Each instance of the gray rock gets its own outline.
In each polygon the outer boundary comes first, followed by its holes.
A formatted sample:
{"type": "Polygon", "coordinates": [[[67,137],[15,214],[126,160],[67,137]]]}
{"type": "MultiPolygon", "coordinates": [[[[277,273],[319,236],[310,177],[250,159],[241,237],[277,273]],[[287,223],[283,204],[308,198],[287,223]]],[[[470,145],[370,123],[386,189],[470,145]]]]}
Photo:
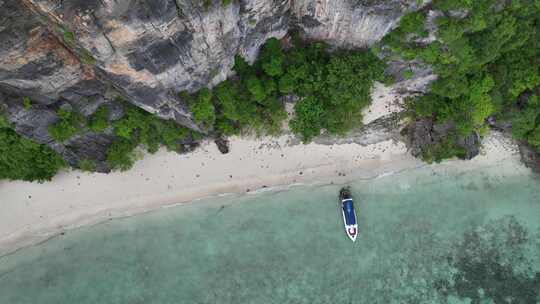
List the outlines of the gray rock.
{"type": "MultiPolygon", "coordinates": [[[[83,81],[94,77],[93,68],[82,66],[76,57],[57,39],[49,28],[41,23],[40,16],[28,9],[21,1],[13,0],[6,0],[0,3],[0,19],[2,23],[0,30],[0,90],[21,96],[29,96],[35,103],[50,104],[56,102],[63,92],[83,81]]],[[[87,90],[85,85],[83,90],[87,90]]]]}
{"type": "Polygon", "coordinates": [[[214,141],[217,146],[219,151],[223,154],[225,154],[229,153],[229,141],[226,139],[221,137],[216,139],[214,141]]]}
{"type": "MultiPolygon", "coordinates": [[[[407,144],[412,155],[416,157],[421,157],[423,153],[433,146],[440,144],[451,133],[455,132],[455,125],[451,123],[436,124],[432,119],[425,118],[421,119],[418,119],[410,124],[407,128],[408,140],[407,144]]],[[[456,142],[457,146],[462,147],[465,151],[464,159],[471,159],[479,154],[480,138],[477,133],[473,133],[465,137],[458,137],[456,142]]]]}
{"type": "MultiPolygon", "coordinates": [[[[283,38],[290,29],[299,29],[304,38],[322,40],[338,47],[361,47],[373,44],[394,27],[405,12],[419,8],[417,0],[236,0],[226,7],[216,0],[207,7],[200,0],[118,0],[114,1],[82,0],[51,1],[47,0],[1,0],[0,5],[0,91],[0,104],[7,108],[6,113],[19,134],[51,147],[73,165],[84,159],[94,160],[99,171],[107,171],[105,160],[106,151],[113,138],[110,134],[96,134],[86,131],[63,143],[57,143],[48,134],[47,128],[57,120],[56,111],[62,107],[69,107],[88,117],[101,105],[109,107],[109,120],[121,119],[123,112],[121,104],[115,101],[117,96],[147,111],[201,132],[209,132],[196,124],[177,92],[185,90],[192,92],[203,87],[211,87],[231,76],[235,55],[239,54],[253,63],[261,47],[269,37],[283,38]],[[21,100],[24,95],[31,98],[33,107],[24,110],[21,100]]],[[[396,136],[385,120],[380,120],[351,135],[352,142],[367,143],[396,136]]],[[[402,79],[396,89],[413,94],[423,90],[434,77],[429,69],[418,63],[412,69],[415,75],[410,79],[402,79]]],[[[188,139],[179,143],[183,151],[190,151],[198,145],[197,140],[188,139]]],[[[388,73],[402,73],[406,63],[396,62],[388,73]]],[[[341,141],[335,138],[326,141],[341,141]]]]}
{"type": "MultiPolygon", "coordinates": [[[[24,109],[21,102],[16,98],[4,95],[0,95],[0,106],[5,109],[4,113],[16,132],[21,135],[41,144],[47,145],[58,153],[72,166],[77,167],[82,160],[91,160],[95,163],[97,172],[109,172],[110,170],[106,162],[106,154],[109,146],[115,139],[114,135],[103,133],[97,134],[87,131],[83,131],[69,140],[63,143],[56,142],[50,135],[48,129],[50,125],[58,121],[56,111],[51,107],[39,104],[32,105],[29,109],[24,109]]],[[[105,101],[109,104],[112,102],[105,101]]]]}
{"type": "Polygon", "coordinates": [[[297,0],[292,2],[292,13],[298,23],[294,25],[300,28],[304,38],[309,39],[326,41],[335,46],[352,48],[369,46],[378,41],[398,24],[400,19],[406,12],[418,9],[422,4],[415,0],[393,1],[337,0],[297,0]]]}
{"type": "Polygon", "coordinates": [[[251,60],[255,59],[259,48],[269,37],[283,37],[288,30],[288,17],[289,1],[250,0],[223,6],[216,1],[207,8],[202,1],[179,0],[101,1],[64,1],[60,3],[43,0],[29,0],[36,11],[54,21],[59,20],[64,28],[69,29],[75,38],[73,49],[86,49],[96,60],[95,68],[99,78],[117,88],[128,101],[165,119],[173,119],[190,128],[205,132],[193,122],[185,104],[181,101],[176,92],[184,90],[192,91],[219,83],[230,75],[235,55],[240,54],[251,60]]]}
{"type": "Polygon", "coordinates": [[[53,103],[60,97],[74,101],[84,100],[88,96],[102,94],[107,86],[115,87],[126,100],[165,119],[173,119],[190,128],[204,132],[193,121],[185,105],[175,92],[184,90],[193,91],[206,86],[213,86],[230,76],[235,54],[240,54],[251,62],[256,58],[260,46],[270,37],[282,38],[290,28],[301,28],[305,38],[323,40],[340,47],[356,47],[370,45],[386,34],[406,11],[418,8],[418,0],[398,1],[307,0],[301,1],[279,0],[241,0],[225,6],[219,1],[212,1],[207,8],[202,1],[187,0],[87,1],[69,0],[65,1],[29,0],[22,2],[15,0],[5,0],[0,5],[0,18],[7,20],[0,32],[0,37],[10,37],[0,40],[0,89],[47,104],[53,103]],[[88,54],[95,59],[95,64],[88,64],[88,58],[88,54]]]}
{"type": "Polygon", "coordinates": [[[465,150],[465,154],[464,159],[471,159],[478,155],[480,151],[480,136],[475,132],[472,133],[465,137],[458,137],[457,141],[457,145],[464,148],[465,150]]]}
{"type": "Polygon", "coordinates": [[[540,174],[540,153],[532,147],[528,145],[525,143],[520,143],[519,148],[521,159],[526,166],[536,173],[540,174]]]}
{"type": "Polygon", "coordinates": [[[435,75],[431,67],[419,61],[407,61],[395,59],[393,60],[389,60],[388,65],[385,71],[385,74],[393,76],[396,82],[392,86],[392,90],[403,96],[425,94],[428,90],[430,84],[437,79],[437,75],[435,75]],[[413,75],[409,78],[405,78],[404,75],[405,71],[411,71],[413,75]]]}
{"type": "Polygon", "coordinates": [[[509,120],[500,120],[493,116],[489,116],[491,117],[488,117],[487,122],[490,128],[497,131],[509,133],[511,130],[512,126],[512,122],[509,120]]]}
{"type": "Polygon", "coordinates": [[[400,114],[391,114],[379,118],[357,129],[350,131],[344,136],[327,136],[327,135],[318,137],[313,140],[315,143],[328,145],[339,144],[345,144],[356,143],[364,146],[374,144],[388,140],[401,140],[400,129],[399,125],[400,121],[400,114]]]}

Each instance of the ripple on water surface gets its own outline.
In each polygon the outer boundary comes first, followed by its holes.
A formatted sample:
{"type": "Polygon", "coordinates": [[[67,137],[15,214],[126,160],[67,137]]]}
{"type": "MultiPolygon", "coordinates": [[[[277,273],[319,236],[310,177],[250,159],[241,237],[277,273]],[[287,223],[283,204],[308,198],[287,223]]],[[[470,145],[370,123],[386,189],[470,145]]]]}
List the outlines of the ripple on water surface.
{"type": "Polygon", "coordinates": [[[351,243],[343,232],[337,201],[338,186],[295,187],[287,191],[264,193],[239,197],[224,197],[166,209],[135,217],[111,221],[96,226],[76,230],[45,243],[0,259],[0,303],[305,303],[479,303],[482,299],[499,303],[511,298],[516,303],[536,303],[540,301],[540,182],[528,176],[506,176],[496,173],[497,168],[459,174],[441,173],[426,168],[369,181],[360,181],[352,184],[361,232],[355,244],[351,243]]]}

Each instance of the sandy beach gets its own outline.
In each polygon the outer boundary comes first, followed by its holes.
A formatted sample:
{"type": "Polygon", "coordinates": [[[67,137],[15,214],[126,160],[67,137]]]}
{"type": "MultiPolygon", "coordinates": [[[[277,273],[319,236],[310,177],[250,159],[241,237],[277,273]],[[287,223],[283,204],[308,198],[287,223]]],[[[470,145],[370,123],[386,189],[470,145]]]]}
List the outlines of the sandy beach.
{"type": "MultiPolygon", "coordinates": [[[[46,184],[0,181],[0,200],[3,210],[0,214],[0,256],[22,247],[39,242],[75,227],[87,225],[114,218],[128,216],[167,206],[175,205],[222,194],[243,193],[252,193],[260,189],[297,184],[328,183],[343,183],[357,178],[367,179],[428,165],[410,156],[404,143],[389,140],[366,146],[356,144],[324,145],[312,143],[307,145],[295,144],[291,134],[273,138],[244,138],[234,137],[230,139],[230,153],[221,155],[214,143],[207,142],[193,153],[182,155],[161,150],[153,155],[146,155],[130,171],[107,174],[87,173],[76,171],[63,172],[46,184]]],[[[458,168],[463,171],[496,164],[502,160],[514,162],[516,167],[515,173],[526,172],[525,168],[520,164],[516,146],[509,140],[497,134],[493,133],[484,139],[483,153],[471,161],[450,161],[433,166],[458,168]]],[[[365,123],[382,116],[401,110],[392,92],[379,86],[374,93],[374,102],[365,112],[365,123]]]]}

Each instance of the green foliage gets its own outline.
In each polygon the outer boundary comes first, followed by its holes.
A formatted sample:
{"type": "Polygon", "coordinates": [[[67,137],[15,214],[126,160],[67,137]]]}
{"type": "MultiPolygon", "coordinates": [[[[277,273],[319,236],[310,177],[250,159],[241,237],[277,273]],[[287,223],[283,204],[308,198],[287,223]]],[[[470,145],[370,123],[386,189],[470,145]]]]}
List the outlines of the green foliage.
{"type": "Polygon", "coordinates": [[[527,138],[528,143],[537,149],[537,151],[540,151],[540,125],[530,132],[527,138]]]}
{"type": "Polygon", "coordinates": [[[261,106],[252,99],[248,90],[244,89],[243,85],[239,82],[227,80],[216,87],[215,92],[216,100],[215,100],[218,111],[218,117],[215,128],[218,133],[226,135],[236,134],[243,129],[250,128],[259,129],[262,124],[262,118],[259,114],[261,106]]]}
{"type": "Polygon", "coordinates": [[[236,55],[234,64],[233,69],[240,76],[250,75],[253,71],[252,67],[251,67],[243,57],[239,55],[236,55]]]}
{"type": "Polygon", "coordinates": [[[222,6],[227,6],[232,3],[232,0],[222,0],[222,6]]]}
{"type": "Polygon", "coordinates": [[[97,133],[102,132],[106,129],[108,128],[109,124],[108,118],[109,114],[109,109],[105,106],[100,106],[96,111],[91,117],[88,122],[88,126],[90,130],[97,133]]]}
{"type": "Polygon", "coordinates": [[[214,106],[212,102],[212,93],[209,89],[205,88],[199,91],[194,98],[190,100],[190,109],[196,122],[202,123],[206,127],[210,127],[214,124],[215,118],[215,110],[214,106]]]}
{"type": "Polygon", "coordinates": [[[131,106],[126,106],[124,117],[113,124],[115,129],[115,134],[120,137],[131,142],[135,143],[135,146],[142,144],[147,147],[148,152],[152,153],[157,151],[160,145],[164,145],[170,150],[178,151],[177,142],[188,137],[188,130],[172,121],[163,120],[137,107],[131,106]]]}
{"type": "Polygon", "coordinates": [[[300,134],[306,142],[317,136],[321,133],[324,110],[323,105],[312,96],[308,96],[295,104],[295,118],[290,123],[291,130],[296,134],[300,134]]]}
{"type": "Polygon", "coordinates": [[[293,131],[302,135],[304,141],[309,141],[312,137],[317,135],[324,130],[331,134],[343,134],[347,131],[360,125],[362,120],[361,110],[371,102],[370,90],[375,80],[383,81],[384,64],[372,53],[368,51],[341,52],[327,53],[324,45],[316,43],[306,47],[293,50],[290,56],[286,77],[292,77],[286,81],[297,85],[292,92],[305,98],[295,106],[295,116],[291,123],[293,131]]]}
{"type": "Polygon", "coordinates": [[[63,142],[69,139],[74,135],[80,131],[84,126],[85,121],[83,116],[78,113],[61,109],[57,112],[59,119],[57,122],[49,126],[48,130],[50,135],[57,141],[63,142]]]}
{"type": "Polygon", "coordinates": [[[401,55],[407,59],[413,59],[414,55],[411,51],[407,42],[411,39],[415,38],[426,37],[428,34],[424,26],[426,15],[421,11],[408,13],[401,18],[399,25],[396,29],[384,37],[383,42],[386,45],[393,51],[401,55]]]}
{"type": "Polygon", "coordinates": [[[94,161],[88,159],[84,159],[80,161],[79,160],[78,166],[80,170],[87,172],[93,172],[96,170],[96,166],[94,161]]]}
{"type": "Polygon", "coordinates": [[[403,78],[407,80],[412,78],[414,76],[414,72],[412,70],[408,69],[403,72],[403,78]]]}
{"type": "MultiPolygon", "coordinates": [[[[427,45],[415,42],[414,36],[419,34],[422,11],[403,17],[399,28],[383,39],[386,45],[394,54],[406,59],[420,59],[433,66],[434,70],[439,77],[432,85],[429,93],[413,102],[412,111],[415,115],[434,118],[439,122],[454,121],[459,137],[485,129],[485,121],[488,116],[494,115],[501,119],[509,116],[515,121],[516,135],[521,138],[535,129],[522,130],[530,127],[531,114],[530,110],[521,111],[515,110],[518,97],[523,93],[532,90],[540,84],[540,76],[539,72],[540,60],[540,7],[528,0],[502,2],[494,0],[437,0],[432,3],[434,8],[444,11],[465,12],[464,17],[455,17],[451,14],[446,14],[436,19],[438,40],[427,45]]],[[[448,156],[457,155],[459,151],[450,149],[453,141],[448,140],[444,147],[452,151],[448,156]]]]}
{"type": "Polygon", "coordinates": [[[41,182],[49,180],[61,169],[66,166],[64,160],[55,152],[47,146],[38,144],[28,139],[22,137],[9,127],[9,125],[0,112],[0,179],[20,180],[29,181],[37,181],[41,182]]]}
{"type": "Polygon", "coordinates": [[[136,144],[128,140],[123,139],[115,142],[110,146],[107,152],[107,162],[110,167],[115,170],[126,171],[130,169],[133,165],[135,161],[135,157],[134,150],[136,148],[136,144]]]}
{"type": "Polygon", "coordinates": [[[107,155],[107,161],[111,168],[121,170],[128,170],[133,164],[135,160],[133,150],[142,144],[150,154],[157,152],[160,146],[165,146],[168,150],[175,151],[180,151],[181,149],[179,142],[184,139],[190,134],[189,130],[172,121],[167,120],[163,120],[137,107],[126,104],[124,106],[125,115],[119,120],[113,123],[115,135],[121,138],[109,148],[107,155]]]}
{"type": "Polygon", "coordinates": [[[526,101],[526,104],[520,109],[514,108],[508,117],[512,122],[512,135],[517,139],[528,142],[540,152],[540,93],[532,94],[526,101]]]}
{"type": "Polygon", "coordinates": [[[425,37],[429,34],[425,29],[424,24],[427,17],[421,12],[414,12],[405,15],[400,21],[399,27],[402,32],[407,33],[412,33],[416,34],[421,37],[425,37]]]}
{"type": "Polygon", "coordinates": [[[247,79],[246,84],[247,88],[251,94],[254,100],[258,102],[262,102],[266,97],[266,91],[261,80],[255,76],[252,76],[247,79]]]}
{"type": "Polygon", "coordinates": [[[273,77],[280,76],[283,72],[283,65],[285,58],[284,54],[282,50],[280,42],[275,38],[270,38],[262,49],[259,59],[261,64],[262,68],[267,75],[273,77]]]}
{"type": "Polygon", "coordinates": [[[0,111],[0,129],[9,128],[10,128],[10,125],[8,121],[0,111]]]}
{"type": "Polygon", "coordinates": [[[467,155],[465,149],[456,145],[456,138],[455,134],[452,134],[442,140],[442,142],[433,145],[429,147],[423,152],[421,156],[424,161],[428,163],[441,162],[442,160],[454,157],[463,158],[467,155]]]}
{"type": "Polygon", "coordinates": [[[295,79],[291,74],[288,73],[284,75],[279,79],[279,89],[280,93],[284,94],[288,94],[292,93],[297,85],[295,79]]]}
{"type": "Polygon", "coordinates": [[[219,134],[228,135],[237,134],[245,130],[254,131],[258,134],[278,134],[281,130],[283,121],[288,117],[281,99],[288,94],[296,94],[302,99],[297,104],[295,118],[291,120],[291,129],[306,141],[324,131],[333,134],[342,134],[361,123],[361,109],[371,102],[370,95],[371,86],[375,80],[383,81],[384,64],[374,55],[367,50],[327,52],[325,44],[315,43],[293,47],[284,52],[279,40],[271,37],[262,48],[258,60],[251,66],[240,56],[236,56],[234,67],[237,76],[220,84],[211,92],[205,89],[192,96],[182,95],[188,102],[196,121],[201,122],[208,127],[213,123],[213,129],[219,134]]]}
{"type": "Polygon", "coordinates": [[[73,32],[66,29],[63,30],[62,38],[63,36],[63,41],[70,46],[74,46],[75,44],[75,36],[73,32]]]}
{"type": "Polygon", "coordinates": [[[96,60],[87,50],[83,50],[80,56],[80,62],[86,65],[92,65],[96,64],[96,60]]]}
{"type": "Polygon", "coordinates": [[[212,0],[202,0],[203,6],[207,11],[211,6],[212,4],[212,0]]]}
{"type": "Polygon", "coordinates": [[[25,110],[29,110],[31,108],[32,104],[32,102],[30,98],[28,97],[23,97],[23,106],[25,110]]]}

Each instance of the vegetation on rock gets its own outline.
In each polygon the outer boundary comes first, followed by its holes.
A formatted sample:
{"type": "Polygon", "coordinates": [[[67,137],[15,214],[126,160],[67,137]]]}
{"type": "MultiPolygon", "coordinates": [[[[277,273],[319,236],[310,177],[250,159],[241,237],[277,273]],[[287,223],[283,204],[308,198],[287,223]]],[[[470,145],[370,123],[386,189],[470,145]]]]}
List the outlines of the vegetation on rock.
{"type": "Polygon", "coordinates": [[[49,126],[49,133],[56,141],[63,142],[69,139],[74,135],[78,133],[83,128],[85,124],[85,120],[83,116],[75,111],[70,111],[61,109],[57,112],[59,119],[57,122],[49,126]]]}
{"type": "Polygon", "coordinates": [[[96,170],[96,165],[94,161],[87,159],[82,159],[78,164],[78,168],[83,171],[90,172],[92,172],[96,170]]]}
{"type": "Polygon", "coordinates": [[[37,181],[41,182],[50,180],[59,170],[66,166],[64,160],[55,152],[47,146],[38,144],[17,134],[10,126],[6,119],[0,114],[0,179],[20,180],[29,181],[37,181]]]}
{"type": "MultiPolygon", "coordinates": [[[[540,151],[540,3],[535,0],[518,0],[502,2],[494,0],[434,0],[432,4],[422,10],[405,15],[397,28],[385,37],[381,44],[382,54],[409,60],[421,61],[432,67],[438,79],[432,83],[429,92],[409,103],[411,118],[429,120],[440,126],[449,126],[447,134],[422,151],[423,158],[428,161],[437,161],[456,156],[465,158],[467,154],[462,145],[464,138],[470,138],[472,134],[484,134],[488,119],[511,122],[513,136],[540,151]],[[427,12],[430,8],[436,12],[428,17],[427,12]]],[[[259,134],[278,134],[287,115],[284,104],[285,96],[294,95],[299,98],[294,107],[295,113],[289,124],[291,130],[306,142],[323,133],[339,135],[361,125],[361,110],[371,102],[370,91],[374,81],[387,81],[383,74],[385,64],[369,50],[336,50],[329,52],[325,43],[303,43],[294,37],[291,44],[284,48],[279,40],[270,38],[262,48],[259,57],[252,65],[239,56],[235,58],[234,70],[236,75],[211,89],[204,88],[192,94],[181,93],[197,123],[221,137],[248,132],[259,134]]],[[[140,145],[152,154],[164,145],[168,150],[181,151],[184,140],[197,138],[201,136],[171,121],[163,120],[137,107],[125,103],[123,117],[110,123],[108,109],[102,105],[87,121],[78,111],[58,110],[58,122],[49,126],[49,134],[60,143],[83,131],[104,132],[110,127],[118,139],[108,148],[107,161],[112,169],[128,170],[135,161],[134,150],[140,145]]],[[[60,156],[47,147],[22,138],[14,132],[4,120],[0,120],[0,178],[32,180],[48,180],[65,164],[60,156]]],[[[74,32],[62,30],[62,38],[66,44],[75,44],[74,32]]],[[[83,170],[94,170],[96,164],[91,160],[83,160],[77,165],[83,170]]],[[[94,64],[95,60],[90,53],[81,56],[83,64],[94,64]]],[[[409,68],[401,74],[405,80],[415,76],[409,68]]],[[[31,108],[31,100],[25,96],[23,103],[26,110],[31,108]]],[[[204,0],[201,4],[209,8],[213,2],[204,0]]],[[[224,6],[232,1],[222,0],[224,6]]]]}
{"type": "Polygon", "coordinates": [[[25,110],[29,110],[31,108],[32,104],[31,99],[29,97],[25,96],[22,100],[23,100],[23,107],[25,110]]]}
{"type": "Polygon", "coordinates": [[[157,152],[160,146],[165,146],[168,150],[175,151],[182,151],[179,142],[187,138],[192,132],[172,121],[162,119],[135,106],[124,103],[124,108],[125,114],[121,119],[114,122],[114,134],[120,139],[112,144],[107,153],[107,162],[112,169],[127,170],[132,167],[135,160],[134,150],[139,146],[144,146],[149,153],[153,153],[157,152]]]}
{"type": "Polygon", "coordinates": [[[108,118],[109,114],[108,108],[105,106],[100,106],[89,119],[88,124],[89,129],[93,131],[94,132],[102,132],[106,129],[108,128],[109,124],[108,118]]]}
{"type": "Polygon", "coordinates": [[[325,43],[313,43],[306,45],[295,44],[288,50],[284,51],[279,40],[271,37],[263,47],[259,57],[255,63],[250,66],[242,57],[236,56],[234,69],[238,75],[220,84],[211,93],[206,88],[191,96],[182,95],[188,102],[196,120],[208,128],[213,121],[214,130],[219,134],[230,135],[240,133],[246,129],[258,133],[275,134],[280,132],[283,120],[287,117],[282,99],[286,94],[294,94],[300,97],[300,101],[295,104],[295,116],[290,123],[291,129],[306,142],[325,131],[331,134],[341,134],[361,124],[361,110],[371,102],[370,95],[371,86],[375,80],[383,80],[384,63],[368,50],[328,52],[325,43]]]}
{"type": "MultiPolygon", "coordinates": [[[[302,44],[298,41],[286,51],[278,40],[271,37],[263,47],[256,62],[250,65],[240,56],[236,57],[234,68],[236,76],[221,83],[211,90],[204,88],[193,94],[181,93],[182,99],[186,101],[196,122],[220,136],[251,132],[258,134],[276,134],[282,131],[283,122],[287,117],[283,100],[286,95],[293,94],[301,98],[295,105],[295,115],[290,123],[291,129],[307,142],[322,132],[341,134],[361,124],[361,110],[370,103],[370,90],[374,80],[383,80],[384,63],[368,50],[329,52],[323,43],[302,44]]],[[[101,106],[87,119],[75,110],[59,109],[58,121],[48,127],[50,135],[58,142],[65,142],[75,135],[89,130],[97,133],[105,132],[110,126],[117,139],[107,150],[107,163],[111,169],[124,170],[131,168],[136,159],[134,150],[141,145],[150,153],[155,153],[161,145],[172,151],[183,151],[183,141],[196,140],[200,135],[183,127],[172,121],[163,120],[133,105],[124,102],[124,116],[113,122],[109,121],[109,114],[107,106],[101,106]]],[[[41,180],[49,178],[60,168],[65,165],[57,155],[46,147],[34,144],[30,149],[42,149],[35,155],[50,168],[46,173],[36,170],[36,176],[9,173],[11,178],[37,179],[41,180]]],[[[31,142],[18,137],[14,132],[2,129],[5,139],[9,135],[12,143],[4,146],[15,150],[15,146],[29,146],[31,142]]],[[[81,170],[94,171],[97,165],[91,160],[85,159],[76,164],[81,170]]],[[[63,31],[65,43],[75,43],[73,32],[63,31]]],[[[25,105],[29,103],[25,97],[25,105]]]]}
{"type": "MultiPolygon", "coordinates": [[[[407,60],[419,59],[432,66],[438,78],[432,85],[429,93],[416,99],[411,105],[415,117],[429,117],[440,123],[451,122],[455,123],[455,129],[446,142],[445,147],[441,149],[430,149],[429,154],[437,150],[435,159],[441,159],[459,155],[459,151],[450,138],[467,136],[473,132],[482,133],[486,126],[486,119],[491,116],[501,120],[511,119],[517,123],[516,128],[531,127],[533,113],[537,107],[536,101],[532,100],[524,107],[519,105],[519,97],[530,92],[540,84],[540,6],[537,1],[526,0],[505,2],[490,0],[467,1],[453,0],[435,0],[432,8],[442,11],[442,15],[434,20],[437,26],[436,41],[425,43],[421,38],[426,37],[426,13],[422,11],[411,13],[402,18],[400,27],[385,37],[383,41],[393,53],[407,60]]],[[[531,128],[524,135],[522,130],[513,132],[519,137],[526,140],[534,146],[535,140],[536,128],[531,128]]]]}

